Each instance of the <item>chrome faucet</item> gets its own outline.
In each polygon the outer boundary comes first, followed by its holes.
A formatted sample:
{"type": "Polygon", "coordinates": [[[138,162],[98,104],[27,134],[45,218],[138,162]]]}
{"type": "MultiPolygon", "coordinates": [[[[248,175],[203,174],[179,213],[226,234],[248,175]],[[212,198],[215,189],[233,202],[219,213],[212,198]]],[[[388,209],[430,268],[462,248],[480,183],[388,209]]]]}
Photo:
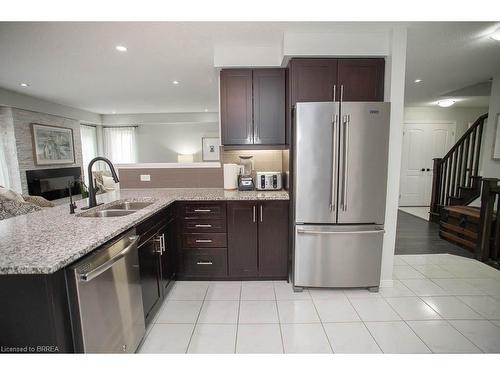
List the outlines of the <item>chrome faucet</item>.
{"type": "Polygon", "coordinates": [[[99,156],[91,160],[88,166],[88,174],[89,178],[88,195],[89,193],[88,201],[89,203],[88,208],[91,208],[97,206],[96,197],[96,193],[94,185],[94,181],[92,173],[92,167],[94,163],[98,161],[102,161],[106,163],[109,167],[114,181],[118,184],[119,180],[113,165],[109,159],[99,156]]]}

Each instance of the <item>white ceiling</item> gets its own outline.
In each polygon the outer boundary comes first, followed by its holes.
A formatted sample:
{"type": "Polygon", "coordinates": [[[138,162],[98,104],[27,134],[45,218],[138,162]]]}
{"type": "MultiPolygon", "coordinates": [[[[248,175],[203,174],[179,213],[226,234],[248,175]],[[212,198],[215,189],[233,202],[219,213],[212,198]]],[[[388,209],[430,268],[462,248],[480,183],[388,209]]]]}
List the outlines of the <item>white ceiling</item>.
{"type": "MultiPolygon", "coordinates": [[[[217,72],[214,66],[214,49],[222,46],[282,46],[284,32],[303,33],[381,31],[389,30],[395,23],[293,23],[289,22],[257,23],[141,23],[4,23],[0,24],[0,87],[23,93],[54,102],[98,113],[141,113],[218,111],[217,72]],[[114,47],[120,44],[127,46],[127,53],[117,52],[114,47]],[[20,88],[20,82],[29,82],[30,88],[20,88]],[[172,85],[173,80],[179,81],[180,85],[172,85]]],[[[500,43],[491,40],[485,35],[499,25],[492,23],[409,23],[406,96],[407,105],[428,105],[444,93],[487,80],[500,66],[500,43]],[[412,83],[416,77],[424,80],[419,86],[412,83]]],[[[463,100],[456,105],[471,106],[483,105],[484,98],[475,97],[471,100],[463,100]]]]}

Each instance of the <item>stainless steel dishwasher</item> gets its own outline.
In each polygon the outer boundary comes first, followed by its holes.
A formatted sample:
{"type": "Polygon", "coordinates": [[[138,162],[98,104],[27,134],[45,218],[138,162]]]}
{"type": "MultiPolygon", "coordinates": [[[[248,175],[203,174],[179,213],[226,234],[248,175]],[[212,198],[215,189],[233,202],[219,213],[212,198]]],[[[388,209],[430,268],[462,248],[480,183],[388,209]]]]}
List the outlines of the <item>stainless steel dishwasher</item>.
{"type": "Polygon", "coordinates": [[[145,333],[145,326],[139,268],[137,244],[139,238],[134,229],[127,232],[111,243],[103,246],[68,268],[68,288],[75,349],[76,352],[93,353],[134,353],[145,333]]]}

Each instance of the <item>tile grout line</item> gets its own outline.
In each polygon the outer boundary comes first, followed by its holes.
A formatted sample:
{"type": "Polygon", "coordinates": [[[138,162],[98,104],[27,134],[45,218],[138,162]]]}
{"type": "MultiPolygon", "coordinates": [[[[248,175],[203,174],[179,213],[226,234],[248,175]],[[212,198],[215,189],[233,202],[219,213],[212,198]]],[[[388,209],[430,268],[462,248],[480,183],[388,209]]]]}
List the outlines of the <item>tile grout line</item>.
{"type": "Polygon", "coordinates": [[[232,353],[236,354],[238,338],[239,328],[239,320],[241,308],[241,301],[242,289],[243,285],[244,284],[240,283],[240,290],[238,304],[237,320],[236,327],[236,333],[234,347],[234,352],[232,353]]]}
{"type": "Polygon", "coordinates": [[[275,297],[274,301],[276,306],[278,318],[278,322],[280,333],[281,340],[282,346],[282,353],[285,354],[285,349],[283,335],[281,323],[281,319],[280,317],[278,303],[276,291],[275,286],[274,280],[272,284],[273,288],[273,292],[275,297]]]}
{"type": "Polygon", "coordinates": [[[313,299],[311,295],[311,300],[317,315],[321,325],[324,333],[326,337],[328,344],[333,354],[335,354],[335,351],[334,351],[331,343],[327,333],[320,315],[317,309],[317,307],[315,303],[314,298],[313,299]]]}
{"type": "Polygon", "coordinates": [[[191,334],[185,353],[186,354],[188,354],[188,351],[195,331],[197,327],[199,318],[201,314],[202,309],[205,302],[206,297],[208,293],[208,290],[210,286],[209,282],[207,285],[207,286],[202,303],[195,322],[191,334]]]}
{"type": "Polygon", "coordinates": [[[354,306],[348,296],[346,296],[347,300],[353,309],[356,313],[358,317],[376,344],[379,348],[381,353],[384,353],[380,345],[373,335],[372,333],[366,324],[366,323],[361,317],[359,313],[354,306]]]}

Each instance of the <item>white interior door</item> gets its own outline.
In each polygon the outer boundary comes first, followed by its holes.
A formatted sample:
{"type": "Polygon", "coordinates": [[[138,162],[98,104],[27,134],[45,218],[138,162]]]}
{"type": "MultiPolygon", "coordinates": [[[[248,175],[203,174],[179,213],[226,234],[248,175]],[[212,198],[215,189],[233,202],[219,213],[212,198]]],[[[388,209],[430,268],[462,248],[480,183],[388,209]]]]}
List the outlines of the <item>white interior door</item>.
{"type": "Polygon", "coordinates": [[[432,174],[433,158],[443,157],[452,146],[455,140],[455,132],[456,124],[453,122],[445,123],[406,123],[404,132],[401,179],[400,190],[400,206],[429,206],[430,204],[432,185],[432,174]]]}

